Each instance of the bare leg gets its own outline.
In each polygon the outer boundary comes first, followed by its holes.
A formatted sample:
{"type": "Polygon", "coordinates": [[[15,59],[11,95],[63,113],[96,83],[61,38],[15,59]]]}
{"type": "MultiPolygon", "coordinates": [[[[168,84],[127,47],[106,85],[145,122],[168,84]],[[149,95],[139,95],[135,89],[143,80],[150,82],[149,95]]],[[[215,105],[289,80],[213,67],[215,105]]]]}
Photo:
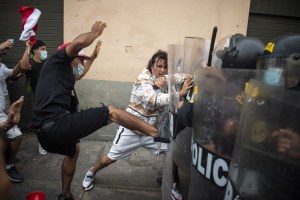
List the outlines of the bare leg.
{"type": "Polygon", "coordinates": [[[153,137],[156,137],[158,134],[158,130],[153,126],[133,115],[123,110],[114,108],[115,107],[109,106],[109,110],[110,120],[131,130],[135,130],[153,137]]]}
{"type": "Polygon", "coordinates": [[[73,157],[65,156],[63,160],[61,168],[62,182],[62,193],[69,198],[71,195],[71,183],[75,172],[77,160],[79,155],[80,148],[78,144],[76,144],[76,152],[74,156],[73,157]]]}
{"type": "Polygon", "coordinates": [[[106,155],[105,155],[101,157],[90,171],[94,174],[92,175],[94,175],[100,170],[106,167],[115,162],[116,162],[116,160],[112,160],[106,155]]]}
{"type": "Polygon", "coordinates": [[[11,183],[11,182],[8,177],[6,173],[6,171],[4,167],[5,165],[5,160],[3,156],[4,154],[3,150],[4,148],[4,143],[2,139],[0,139],[0,195],[1,199],[6,200],[12,199],[11,198],[13,193],[13,189],[11,183]]]}
{"type": "Polygon", "coordinates": [[[22,140],[22,136],[21,136],[19,137],[18,137],[11,142],[10,143],[11,153],[8,164],[12,164],[13,161],[18,151],[22,140]]]}

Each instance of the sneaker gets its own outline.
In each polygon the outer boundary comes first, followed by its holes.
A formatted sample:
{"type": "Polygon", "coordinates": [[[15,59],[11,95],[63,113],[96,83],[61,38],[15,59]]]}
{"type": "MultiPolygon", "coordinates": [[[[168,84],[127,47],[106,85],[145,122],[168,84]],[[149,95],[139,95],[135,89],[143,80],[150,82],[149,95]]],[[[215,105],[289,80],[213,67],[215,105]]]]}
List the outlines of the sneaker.
{"type": "Polygon", "coordinates": [[[39,154],[44,155],[48,154],[47,153],[47,151],[43,149],[40,143],[38,145],[39,154]]]}
{"type": "Polygon", "coordinates": [[[93,183],[94,177],[91,171],[90,172],[91,168],[86,174],[82,183],[82,188],[83,186],[84,191],[87,191],[93,188],[93,183]]]}
{"type": "Polygon", "coordinates": [[[24,178],[23,177],[18,171],[15,167],[16,166],[13,166],[8,169],[6,169],[8,176],[11,181],[15,183],[20,183],[24,181],[24,178]]]}
{"type": "Polygon", "coordinates": [[[63,193],[59,194],[58,199],[59,200],[74,200],[73,196],[71,193],[71,197],[67,198],[69,197],[66,197],[63,193]]]}
{"type": "Polygon", "coordinates": [[[175,183],[174,182],[173,187],[171,192],[172,194],[172,200],[183,200],[183,198],[181,194],[180,195],[179,191],[177,187],[177,184],[175,183]]]}

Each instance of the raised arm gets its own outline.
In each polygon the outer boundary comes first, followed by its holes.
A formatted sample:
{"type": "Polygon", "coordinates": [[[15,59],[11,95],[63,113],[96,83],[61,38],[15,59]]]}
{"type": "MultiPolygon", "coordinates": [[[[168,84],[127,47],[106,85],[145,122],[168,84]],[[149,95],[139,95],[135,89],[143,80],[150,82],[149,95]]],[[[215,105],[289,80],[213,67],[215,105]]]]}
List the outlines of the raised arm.
{"type": "Polygon", "coordinates": [[[84,33],[80,35],[72,41],[72,43],[66,47],[66,53],[71,57],[75,57],[77,56],[79,51],[84,48],[88,46],[93,43],[95,39],[101,35],[104,29],[107,25],[104,23],[100,21],[98,21],[93,24],[93,25],[90,32],[84,33]]]}
{"type": "Polygon", "coordinates": [[[76,81],[77,80],[80,80],[89,70],[95,59],[98,57],[101,45],[102,45],[102,42],[100,41],[98,41],[92,54],[90,57],[92,59],[88,60],[85,60],[84,63],[84,69],[82,74],[78,76],[75,76],[76,81]]]}
{"type": "Polygon", "coordinates": [[[30,51],[32,46],[31,45],[29,41],[27,41],[26,44],[26,48],[23,54],[23,56],[20,62],[20,65],[21,69],[23,72],[28,70],[30,67],[29,61],[30,57],[30,51]]]}
{"type": "Polygon", "coordinates": [[[19,99],[12,104],[8,112],[8,119],[4,122],[0,124],[0,129],[5,131],[5,132],[11,128],[15,125],[19,123],[20,119],[21,108],[23,104],[24,100],[24,98],[22,95],[19,99]]]}
{"type": "Polygon", "coordinates": [[[20,73],[23,73],[27,71],[30,67],[29,63],[30,53],[31,46],[29,42],[27,40],[26,45],[26,47],[24,52],[23,55],[22,59],[19,61],[13,69],[12,77],[18,77],[20,73]]]}

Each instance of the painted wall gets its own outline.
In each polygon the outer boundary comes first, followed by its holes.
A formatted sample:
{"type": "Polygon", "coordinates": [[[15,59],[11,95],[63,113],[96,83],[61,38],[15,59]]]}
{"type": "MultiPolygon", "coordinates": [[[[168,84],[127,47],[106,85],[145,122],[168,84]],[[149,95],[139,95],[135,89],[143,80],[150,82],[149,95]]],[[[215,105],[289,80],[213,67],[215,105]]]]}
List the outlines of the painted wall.
{"type": "MultiPolygon", "coordinates": [[[[174,43],[179,44],[183,42],[185,36],[195,36],[210,39],[213,27],[218,25],[218,33],[216,41],[229,34],[238,33],[246,34],[250,4],[250,0],[64,0],[64,41],[71,41],[81,33],[88,32],[95,21],[100,20],[107,23],[108,26],[100,38],[103,42],[99,58],[94,63],[91,69],[85,77],[85,79],[133,82],[137,76],[145,66],[150,56],[158,49],[167,50],[167,45],[174,43]]],[[[85,50],[88,54],[92,53],[95,43],[85,50]]]]}
{"type": "MultiPolygon", "coordinates": [[[[218,33],[216,41],[229,34],[238,33],[246,34],[250,4],[250,0],[64,0],[64,42],[71,41],[80,34],[89,31],[95,21],[100,20],[107,23],[108,26],[100,37],[103,42],[99,57],[94,63],[92,67],[83,80],[78,81],[75,86],[79,99],[81,108],[86,109],[90,107],[98,106],[101,102],[107,105],[111,105],[121,108],[125,108],[128,104],[133,83],[138,75],[146,66],[146,64],[155,51],[159,49],[167,50],[167,44],[183,44],[184,37],[188,36],[201,37],[210,40],[212,32],[214,26],[218,26],[218,33]]],[[[103,140],[113,140],[116,132],[117,125],[113,123],[112,124],[96,131],[96,134],[92,134],[84,139],[103,140]]],[[[87,54],[91,54],[96,42],[85,50],[87,54]]]]}

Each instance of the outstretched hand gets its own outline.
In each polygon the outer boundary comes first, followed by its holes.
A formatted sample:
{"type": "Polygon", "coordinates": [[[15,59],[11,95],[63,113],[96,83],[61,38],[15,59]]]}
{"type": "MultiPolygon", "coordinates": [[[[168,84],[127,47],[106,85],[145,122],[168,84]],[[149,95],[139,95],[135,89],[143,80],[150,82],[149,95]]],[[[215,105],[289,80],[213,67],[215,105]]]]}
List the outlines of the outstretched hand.
{"type": "Polygon", "coordinates": [[[96,45],[94,50],[91,56],[92,59],[96,59],[98,57],[101,45],[102,45],[102,41],[99,40],[96,45]]]}
{"type": "Polygon", "coordinates": [[[14,43],[9,39],[8,38],[5,42],[1,43],[0,44],[0,50],[7,49],[8,49],[12,48],[14,43]]]}
{"type": "Polygon", "coordinates": [[[99,37],[101,35],[104,29],[105,28],[107,27],[106,23],[104,23],[101,21],[96,21],[93,25],[91,31],[92,32],[97,33],[99,37]]]}
{"type": "Polygon", "coordinates": [[[24,96],[21,96],[19,99],[12,104],[8,112],[8,116],[7,123],[9,126],[13,126],[19,123],[20,119],[21,108],[24,102],[24,96]]]}

